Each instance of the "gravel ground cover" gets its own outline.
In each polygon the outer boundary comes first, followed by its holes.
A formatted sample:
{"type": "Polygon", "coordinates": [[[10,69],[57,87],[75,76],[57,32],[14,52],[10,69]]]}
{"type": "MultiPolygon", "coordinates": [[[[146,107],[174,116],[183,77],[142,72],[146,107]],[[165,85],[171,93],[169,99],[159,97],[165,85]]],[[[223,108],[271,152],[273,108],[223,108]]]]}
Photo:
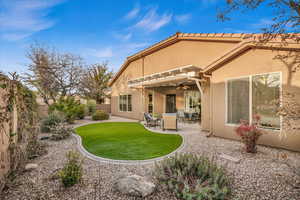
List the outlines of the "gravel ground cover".
{"type": "MultiPolygon", "coordinates": [[[[286,154],[290,165],[295,166],[300,166],[300,153],[260,146],[256,155],[245,154],[241,150],[242,144],[238,142],[214,137],[207,138],[204,134],[191,125],[184,127],[186,137],[186,145],[183,151],[206,155],[214,158],[215,161],[226,168],[232,181],[232,199],[249,200],[300,200],[300,180],[279,156],[286,154]],[[218,155],[224,153],[242,160],[238,163],[223,159],[218,155]]],[[[79,184],[67,189],[63,188],[59,180],[52,176],[57,170],[61,169],[65,161],[67,152],[71,150],[76,150],[76,141],[74,137],[61,141],[44,141],[47,143],[48,154],[32,161],[39,165],[37,170],[26,172],[16,178],[13,185],[0,197],[1,200],[25,200],[29,199],[72,200],[90,200],[99,199],[103,200],[138,199],[122,195],[115,191],[114,184],[116,180],[125,175],[135,174],[148,177],[150,180],[153,172],[153,164],[135,165],[124,165],[101,163],[87,159],[84,160],[84,172],[83,181],[79,184]]],[[[144,199],[162,200],[165,199],[172,200],[176,198],[167,191],[160,187],[158,187],[156,192],[144,199]]],[[[83,123],[88,122],[84,120],[78,123],[83,123]]]]}

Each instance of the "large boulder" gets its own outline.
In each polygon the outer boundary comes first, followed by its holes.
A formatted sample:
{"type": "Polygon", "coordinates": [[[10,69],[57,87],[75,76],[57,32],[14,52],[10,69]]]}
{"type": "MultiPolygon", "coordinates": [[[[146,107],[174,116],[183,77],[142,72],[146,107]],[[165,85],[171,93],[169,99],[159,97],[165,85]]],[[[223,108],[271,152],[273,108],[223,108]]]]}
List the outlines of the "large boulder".
{"type": "Polygon", "coordinates": [[[119,179],[116,183],[116,189],[123,194],[141,197],[145,197],[149,195],[154,192],[155,187],[154,183],[147,181],[144,177],[136,175],[131,175],[124,178],[119,179]]]}

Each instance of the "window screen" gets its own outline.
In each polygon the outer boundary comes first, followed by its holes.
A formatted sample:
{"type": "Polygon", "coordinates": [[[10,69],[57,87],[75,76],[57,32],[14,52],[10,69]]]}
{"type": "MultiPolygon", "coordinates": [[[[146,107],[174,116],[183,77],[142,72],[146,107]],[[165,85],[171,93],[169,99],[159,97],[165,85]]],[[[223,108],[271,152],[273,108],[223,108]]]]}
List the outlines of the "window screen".
{"type": "Polygon", "coordinates": [[[240,123],[240,120],[249,120],[249,77],[245,78],[230,80],[227,83],[227,123],[232,124],[236,124],[240,123]]]}

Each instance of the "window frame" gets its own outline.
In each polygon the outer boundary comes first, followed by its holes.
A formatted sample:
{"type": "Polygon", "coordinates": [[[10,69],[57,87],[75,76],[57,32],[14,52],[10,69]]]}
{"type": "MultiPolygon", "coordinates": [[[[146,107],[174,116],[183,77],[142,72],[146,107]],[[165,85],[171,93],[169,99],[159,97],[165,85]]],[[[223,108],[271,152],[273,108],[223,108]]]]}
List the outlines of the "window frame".
{"type": "Polygon", "coordinates": [[[132,112],[133,108],[132,107],[132,94],[123,94],[119,94],[118,97],[118,112],[128,112],[128,113],[132,112]],[[126,104],[126,111],[121,110],[120,107],[121,100],[121,96],[126,96],[126,101],[125,106],[126,104]],[[128,111],[129,106],[128,101],[128,96],[130,95],[131,97],[131,111],[128,111]]]}
{"type": "MultiPolygon", "coordinates": [[[[232,80],[235,80],[245,78],[249,78],[249,122],[252,123],[253,119],[253,113],[252,108],[253,104],[252,103],[253,94],[252,92],[253,88],[252,84],[253,78],[254,76],[272,74],[278,74],[279,76],[279,94],[280,94],[279,98],[281,103],[280,102],[280,106],[282,106],[282,73],[281,71],[277,71],[275,72],[271,72],[254,74],[243,76],[236,77],[232,78],[226,78],[225,81],[225,125],[227,126],[236,127],[240,125],[241,124],[228,123],[228,82],[232,80]]],[[[280,117],[280,127],[279,129],[275,128],[261,127],[258,128],[263,129],[275,131],[281,131],[282,129],[282,120],[283,120],[282,116],[278,116],[280,117]]]]}

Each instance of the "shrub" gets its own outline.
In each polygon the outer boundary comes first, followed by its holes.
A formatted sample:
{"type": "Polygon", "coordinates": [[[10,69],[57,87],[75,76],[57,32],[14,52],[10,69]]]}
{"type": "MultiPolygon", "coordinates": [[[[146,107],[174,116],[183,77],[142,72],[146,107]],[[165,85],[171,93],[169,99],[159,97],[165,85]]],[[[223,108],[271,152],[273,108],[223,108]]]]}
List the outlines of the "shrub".
{"type": "Polygon", "coordinates": [[[87,112],[89,116],[90,116],[95,113],[96,109],[96,101],[94,100],[89,100],[87,103],[87,112]]]}
{"type": "Polygon", "coordinates": [[[70,152],[67,153],[67,162],[64,167],[60,172],[59,170],[59,176],[62,182],[65,187],[69,187],[74,185],[80,181],[82,176],[82,160],[80,160],[80,157],[78,153],[70,151],[70,152]]]}
{"type": "Polygon", "coordinates": [[[190,200],[195,199],[200,199],[207,200],[205,199],[218,200],[227,199],[230,192],[229,186],[229,182],[227,178],[223,169],[219,167],[213,162],[207,158],[203,156],[199,156],[191,154],[176,154],[174,157],[168,158],[164,160],[158,164],[156,162],[156,176],[159,182],[164,185],[180,199],[190,200]]]}
{"type": "Polygon", "coordinates": [[[51,130],[52,135],[51,135],[50,139],[53,140],[60,140],[68,138],[72,133],[73,132],[72,128],[68,127],[67,125],[63,123],[61,123],[57,124],[58,125],[52,127],[51,130]]]}
{"type": "Polygon", "coordinates": [[[83,104],[82,104],[77,107],[76,116],[78,119],[84,119],[86,112],[86,106],[83,104]]]}
{"type": "Polygon", "coordinates": [[[247,121],[241,120],[241,125],[235,130],[237,134],[237,135],[241,137],[241,141],[244,143],[246,152],[251,153],[256,153],[257,151],[257,142],[259,138],[262,134],[262,132],[258,127],[260,118],[259,116],[255,116],[252,124],[249,124],[247,121]]]}
{"type": "Polygon", "coordinates": [[[43,155],[47,153],[46,146],[45,144],[38,142],[40,141],[34,140],[30,140],[27,145],[26,148],[26,154],[28,159],[33,159],[43,155]]]}
{"type": "Polygon", "coordinates": [[[92,116],[92,120],[108,120],[109,118],[109,114],[104,111],[100,110],[96,111],[92,116]]]}
{"type": "Polygon", "coordinates": [[[28,142],[26,146],[26,157],[29,159],[33,159],[43,155],[47,153],[46,144],[39,141],[38,140],[38,130],[36,127],[32,127],[30,131],[32,132],[28,135],[27,142],[28,140],[28,142]]]}
{"type": "MultiPolygon", "coordinates": [[[[73,97],[67,97],[65,98],[60,98],[56,103],[52,104],[49,108],[50,111],[59,111],[63,113],[64,113],[66,120],[69,123],[74,123],[74,121],[77,117],[78,118],[82,117],[82,110],[85,110],[79,107],[81,107],[80,101],[75,100],[75,98],[73,97]]],[[[84,114],[84,111],[83,112],[84,114]]]]}
{"type": "Polygon", "coordinates": [[[42,120],[41,125],[41,132],[48,133],[51,131],[51,128],[64,121],[64,117],[57,112],[54,112],[50,113],[47,117],[42,120]]]}

